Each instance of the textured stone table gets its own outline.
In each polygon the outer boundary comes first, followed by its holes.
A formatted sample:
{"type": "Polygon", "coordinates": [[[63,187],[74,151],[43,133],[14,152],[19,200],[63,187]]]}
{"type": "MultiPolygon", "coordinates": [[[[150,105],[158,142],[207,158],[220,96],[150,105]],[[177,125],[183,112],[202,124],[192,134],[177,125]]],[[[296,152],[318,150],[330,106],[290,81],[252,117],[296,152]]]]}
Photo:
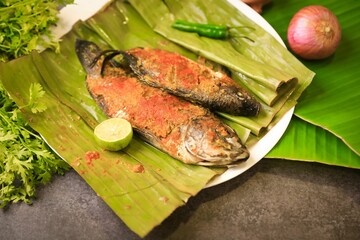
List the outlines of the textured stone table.
{"type": "MultiPolygon", "coordinates": [[[[190,199],[185,206],[178,209],[158,227],[151,232],[145,239],[318,239],[360,239],[360,170],[356,170],[313,163],[309,163],[280,160],[264,159],[245,173],[223,184],[207,189],[202,190],[198,195],[190,199]]],[[[127,228],[122,222],[82,179],[76,172],[70,171],[64,176],[56,177],[52,183],[38,190],[38,198],[33,205],[19,204],[12,205],[9,209],[0,212],[0,239],[9,240],[49,239],[53,240],[64,239],[108,240],[115,239],[140,239],[127,228]]]]}

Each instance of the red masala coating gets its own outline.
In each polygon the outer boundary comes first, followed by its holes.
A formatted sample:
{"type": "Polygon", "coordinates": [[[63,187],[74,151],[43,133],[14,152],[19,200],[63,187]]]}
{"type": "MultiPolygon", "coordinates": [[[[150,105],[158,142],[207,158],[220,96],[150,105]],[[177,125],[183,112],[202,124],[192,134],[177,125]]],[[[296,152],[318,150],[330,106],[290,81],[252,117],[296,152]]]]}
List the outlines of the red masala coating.
{"type": "Polygon", "coordinates": [[[126,75],[113,76],[109,75],[100,79],[88,77],[87,82],[87,86],[95,99],[100,102],[100,106],[105,106],[103,109],[109,117],[122,117],[127,119],[135,128],[142,129],[151,129],[159,137],[164,138],[170,133],[175,126],[185,125],[192,118],[205,115],[208,112],[202,108],[182,100],[159,89],[153,88],[142,84],[135,78],[130,77],[126,75]]]}
{"type": "Polygon", "coordinates": [[[85,154],[85,156],[86,164],[90,166],[93,166],[93,161],[96,160],[100,158],[100,153],[96,151],[87,151],[85,154]]]}
{"type": "Polygon", "coordinates": [[[158,49],[146,48],[135,48],[127,51],[141,60],[142,66],[157,77],[159,82],[163,85],[171,88],[197,89],[197,91],[209,94],[219,91],[219,87],[226,85],[230,86],[233,85],[239,87],[233,80],[224,74],[214,71],[203,65],[175,53],[158,49]]]}

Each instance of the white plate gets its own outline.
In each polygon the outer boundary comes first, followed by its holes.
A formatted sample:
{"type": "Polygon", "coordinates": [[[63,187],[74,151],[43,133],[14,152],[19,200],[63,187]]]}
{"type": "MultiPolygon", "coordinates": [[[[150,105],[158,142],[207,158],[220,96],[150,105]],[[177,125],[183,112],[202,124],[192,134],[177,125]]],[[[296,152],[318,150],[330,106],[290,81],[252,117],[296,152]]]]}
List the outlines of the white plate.
{"type": "MultiPolygon", "coordinates": [[[[265,157],[268,152],[272,149],[282,136],[287,128],[293,114],[294,108],[291,108],[284,116],[262,139],[252,146],[249,147],[250,154],[250,158],[246,161],[235,167],[229,169],[221,175],[216,177],[205,186],[207,187],[214,186],[229,180],[241,174],[250,168],[263,158],[265,157]]],[[[86,20],[111,1],[109,0],[76,0],[74,5],[69,5],[62,9],[61,10],[59,16],[59,21],[57,25],[53,30],[53,34],[58,38],[70,31],[74,23],[75,23],[79,20],[86,20]]],[[[228,0],[228,2],[235,6],[240,11],[267,31],[277,39],[281,43],[285,46],[279,35],[275,31],[266,20],[261,17],[258,13],[239,0],[228,0]]]]}

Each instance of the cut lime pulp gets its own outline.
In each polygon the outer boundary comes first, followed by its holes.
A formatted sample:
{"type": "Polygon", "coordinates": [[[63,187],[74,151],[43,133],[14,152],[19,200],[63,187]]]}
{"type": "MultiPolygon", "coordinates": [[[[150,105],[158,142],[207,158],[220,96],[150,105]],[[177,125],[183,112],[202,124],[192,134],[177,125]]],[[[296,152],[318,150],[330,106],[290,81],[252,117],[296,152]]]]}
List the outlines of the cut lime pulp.
{"type": "Polygon", "coordinates": [[[118,151],[126,147],[130,142],[133,136],[133,130],[131,124],[127,120],[120,118],[111,118],[102,122],[95,127],[94,132],[95,139],[98,144],[103,148],[110,151],[118,151]]]}

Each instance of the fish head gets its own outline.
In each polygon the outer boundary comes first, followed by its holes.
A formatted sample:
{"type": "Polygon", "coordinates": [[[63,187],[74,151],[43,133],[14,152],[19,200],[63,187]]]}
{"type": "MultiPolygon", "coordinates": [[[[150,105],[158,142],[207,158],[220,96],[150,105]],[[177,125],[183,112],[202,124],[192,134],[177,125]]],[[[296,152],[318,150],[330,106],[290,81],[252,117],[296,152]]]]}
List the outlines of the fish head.
{"type": "Polygon", "coordinates": [[[219,121],[214,121],[210,118],[201,118],[192,120],[183,133],[184,135],[184,144],[181,151],[185,158],[190,160],[194,164],[206,166],[228,166],[235,165],[249,158],[249,153],[246,147],[241,142],[241,141],[234,131],[227,125],[219,121]]]}

